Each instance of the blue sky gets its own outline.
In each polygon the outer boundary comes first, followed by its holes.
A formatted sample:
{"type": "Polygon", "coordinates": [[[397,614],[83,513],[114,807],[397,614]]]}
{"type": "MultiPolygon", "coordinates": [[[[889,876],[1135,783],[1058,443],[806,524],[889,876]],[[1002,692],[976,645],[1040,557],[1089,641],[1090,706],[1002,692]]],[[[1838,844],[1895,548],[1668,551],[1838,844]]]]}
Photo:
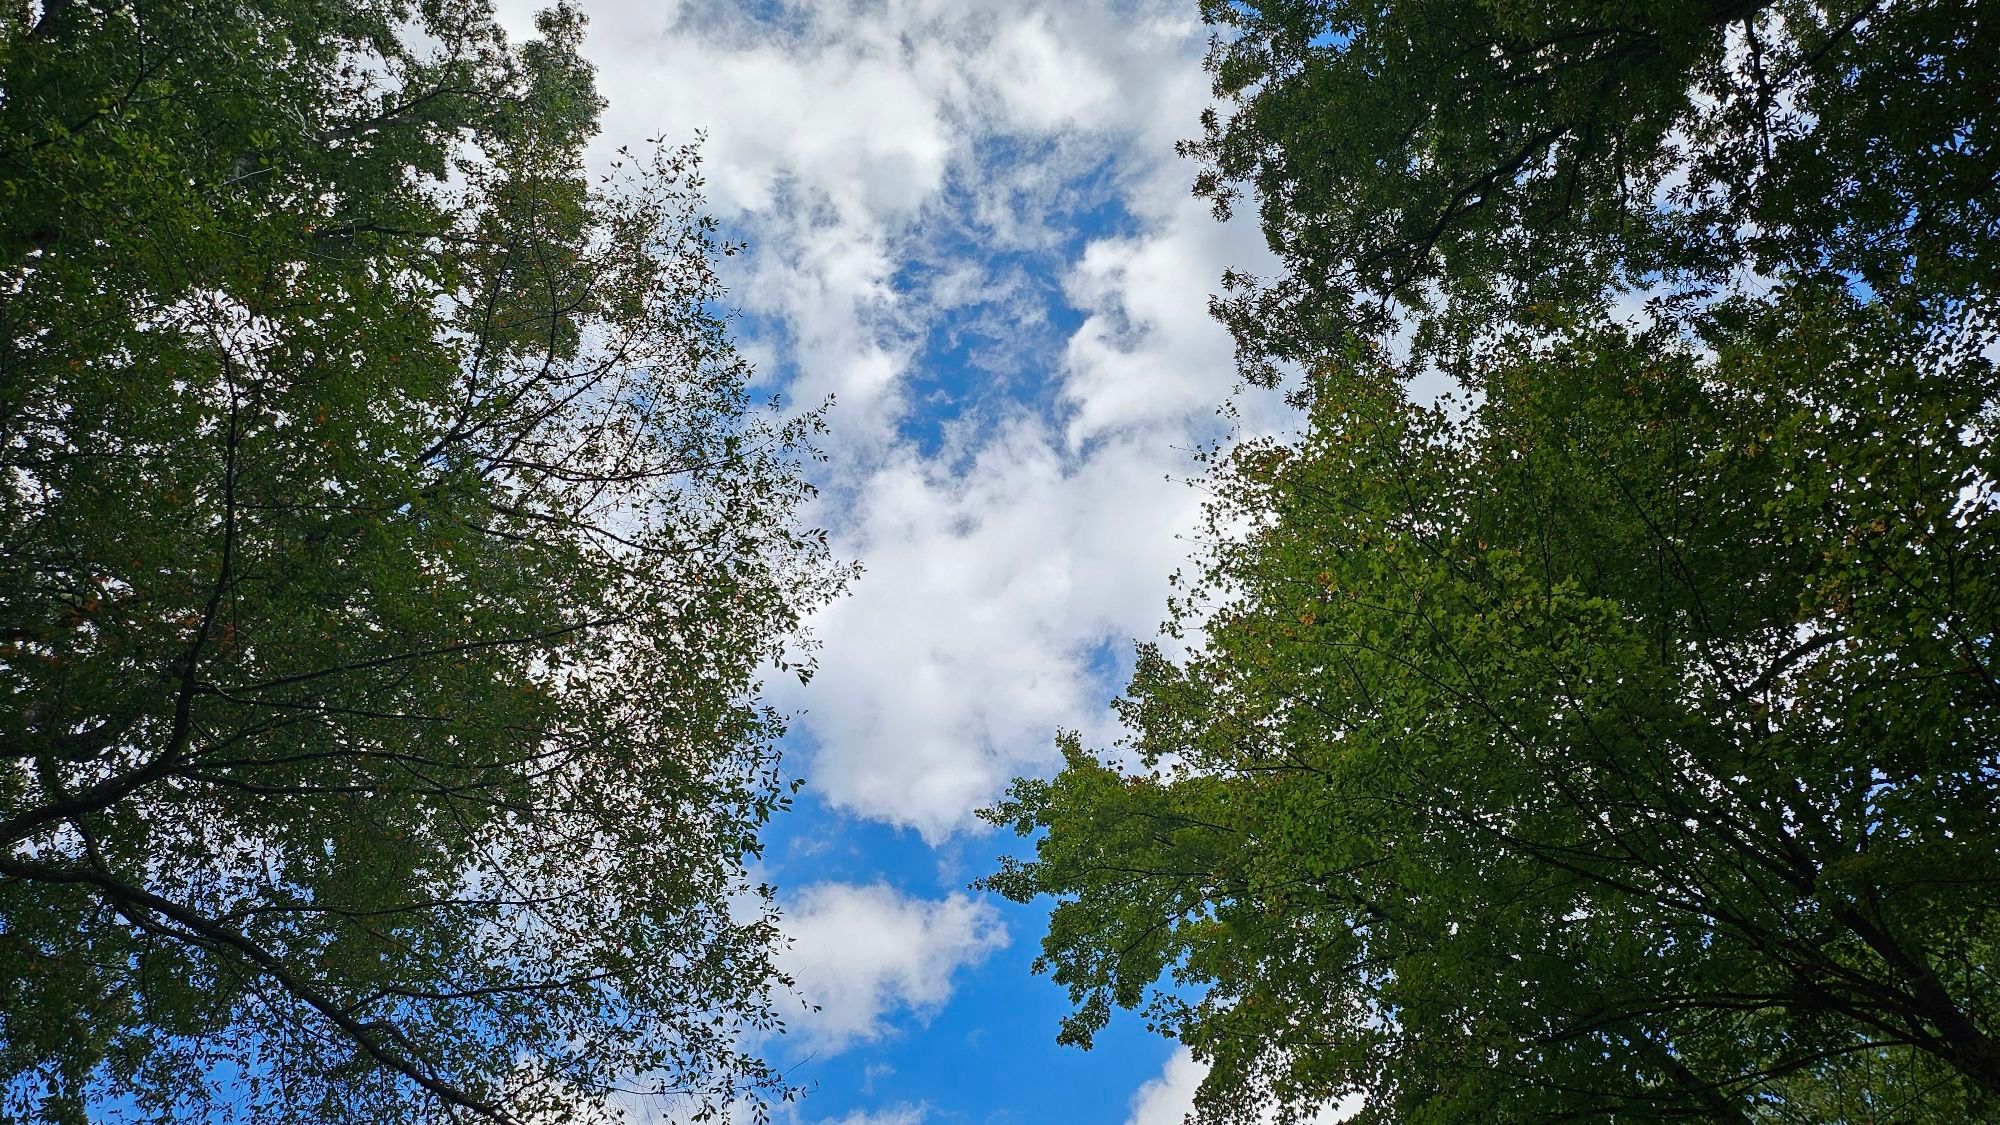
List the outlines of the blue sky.
{"type": "MultiPolygon", "coordinates": [[[[1195,170],[1173,154],[1173,142],[1194,132],[1209,91],[1194,0],[583,0],[608,111],[599,156],[654,135],[678,142],[702,132],[710,208],[749,250],[728,263],[741,345],[770,384],[798,403],[836,396],[817,519],[867,571],[850,596],[815,618],[821,672],[807,689],[781,688],[775,702],[798,714],[787,765],[809,783],[803,802],[773,833],[762,874],[778,886],[793,943],[784,962],[819,1013],[799,1012],[787,1037],[764,1048],[811,1090],[786,1121],[862,1125],[1003,1122],[1179,1122],[1201,1068],[1128,1018],[1087,1054],[1054,1045],[1061,990],[1029,973],[1046,917],[968,889],[1014,842],[972,819],[1015,775],[1049,772],[1058,728],[1078,729],[1099,746],[1116,737],[1107,706],[1128,666],[1132,640],[1153,637],[1199,504],[1187,451],[1223,432],[1216,411],[1234,389],[1230,342],[1205,311],[1223,269],[1269,267],[1255,229],[1217,223],[1188,190],[1195,170]]],[[[1284,426],[1282,406],[1269,396],[1247,400],[1250,426],[1284,426]]],[[[532,2],[502,4],[515,34],[529,31],[532,2]]]]}

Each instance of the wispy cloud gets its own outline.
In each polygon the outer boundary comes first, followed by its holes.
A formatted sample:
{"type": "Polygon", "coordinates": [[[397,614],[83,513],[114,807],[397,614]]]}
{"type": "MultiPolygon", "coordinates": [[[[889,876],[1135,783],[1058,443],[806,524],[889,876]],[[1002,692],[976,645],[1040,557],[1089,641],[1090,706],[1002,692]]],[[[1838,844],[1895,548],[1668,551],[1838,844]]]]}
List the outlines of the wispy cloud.
{"type": "Polygon", "coordinates": [[[907,1106],[875,1111],[854,1111],[838,1118],[827,1118],[815,1123],[815,1125],[923,1125],[927,1118],[927,1110],[922,1106],[907,1106]]]}
{"type": "Polygon", "coordinates": [[[791,946],[780,956],[780,965],[795,978],[800,998],[818,1008],[789,1018],[791,1053],[833,1055],[855,1044],[891,1034],[900,1020],[921,1020],[940,1009],[952,996],[957,971],[978,963],[1008,942],[1006,930],[992,905],[957,893],[936,901],[907,896],[884,884],[819,883],[803,887],[786,906],[783,928],[791,946]]]}
{"type": "Polygon", "coordinates": [[[1188,449],[1219,432],[1214,411],[1234,386],[1229,340],[1205,308],[1225,266],[1256,268],[1265,252],[1249,224],[1217,225],[1188,192],[1193,170],[1172,154],[1208,99],[1201,29],[1187,0],[1079,4],[984,0],[787,0],[761,5],[595,0],[590,49],[609,101],[604,147],[702,130],[711,205],[751,246],[729,274],[756,354],[794,402],[838,396],[822,516],[843,551],[868,567],[853,595],[814,622],[825,644],[819,681],[784,702],[803,709],[816,756],[794,764],[827,800],[850,813],[916,827],[933,841],[965,828],[1012,774],[1047,768],[1056,727],[1101,725],[1112,683],[1104,653],[1154,632],[1198,497],[1166,478],[1189,473],[1188,449]]]}

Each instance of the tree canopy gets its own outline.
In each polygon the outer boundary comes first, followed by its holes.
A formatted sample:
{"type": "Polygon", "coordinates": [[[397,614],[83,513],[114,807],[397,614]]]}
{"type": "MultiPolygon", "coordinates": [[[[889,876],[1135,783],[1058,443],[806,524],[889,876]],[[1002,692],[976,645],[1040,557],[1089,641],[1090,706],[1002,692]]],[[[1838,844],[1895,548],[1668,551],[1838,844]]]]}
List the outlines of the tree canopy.
{"type": "Polygon", "coordinates": [[[599,108],[574,9],[544,13],[536,39],[509,44],[484,0],[303,0],[155,5],[53,1],[0,8],[0,950],[0,1117],[16,1120],[587,1120],[653,1094],[696,1114],[784,1084],[749,1048],[774,1022],[773,908],[745,871],[763,823],[788,800],[772,744],[783,723],[758,697],[760,668],[809,670],[799,622],[844,581],[820,534],[798,521],[818,413],[787,415],[755,401],[718,311],[720,241],[701,208],[697,156],[677,147],[628,155],[600,178],[582,163],[599,108]]]}
{"type": "Polygon", "coordinates": [[[1598,304],[1620,289],[1696,293],[1744,275],[1841,277],[1918,303],[1994,293],[2000,189],[1999,78],[1987,62],[2000,44],[2000,22],[1973,0],[1896,4],[1854,0],[1828,5],[1772,0],[1620,0],[1604,3],[1350,3],[1343,0],[1202,0],[1203,14],[1219,28],[1209,60],[1222,105],[1205,116],[1204,136],[1184,147],[1205,165],[1197,188],[1226,212],[1246,189],[1285,272],[1275,279],[1236,276],[1221,308],[1256,370],[1272,357],[1300,360],[1352,333],[1381,332],[1402,316],[1414,320],[1421,352],[1449,360],[1478,329],[1518,320],[1549,304],[1598,304]]]}
{"type": "Polygon", "coordinates": [[[1085,1045],[1124,1006],[1213,1064],[1196,1103],[1202,1122],[1295,1121],[1347,1094],[1365,1096],[1358,1121],[1961,1121],[2000,1108],[2000,998],[1993,940],[2000,917],[2000,670],[1995,670],[2000,324],[1993,313],[1995,124],[1990,15],[1971,4],[1429,4],[1214,0],[1211,64],[1222,103],[1189,151],[1207,163],[1199,188],[1225,210],[1247,192],[1284,269],[1278,278],[1235,278],[1219,306],[1253,381],[1298,376],[1301,431],[1215,451],[1204,553],[1174,600],[1166,644],[1144,645],[1120,708],[1129,745],[1103,753],[1065,737],[1060,775],[1019,781],[988,817],[1037,842],[984,883],[1017,901],[1056,900],[1041,961],[1077,1004],[1062,1037],[1085,1045]],[[1459,378],[1453,397],[1413,401],[1406,375],[1437,366],[1459,378]]]}
{"type": "Polygon", "coordinates": [[[1854,310],[1719,327],[1712,359],[1665,340],[1604,332],[1519,351],[1476,408],[1412,405],[1369,363],[1322,371],[1305,439],[1243,443],[1217,466],[1212,553],[1175,618],[1201,644],[1181,661],[1146,646],[1122,706],[1141,771],[1066,746],[1067,767],[1055,781],[1020,781],[992,819],[1042,836],[1032,863],[1008,863],[989,885],[1015,899],[1058,895],[1043,963],[1080,1003],[1065,1032],[1085,1044],[1117,1005],[1136,1006],[1215,1062],[1202,1103],[1217,1121],[1253,1121],[1266,1101],[1309,1107],[1357,1090],[1369,1097],[1360,1121],[1725,1120],[1953,1120],[2000,1092],[2000,997],[1990,971],[2000,875],[1992,638],[2000,627],[1991,360],[1974,352],[1922,357],[1854,310]],[[1808,1108],[1841,1084],[1863,1088],[1872,1109],[1846,1117],[1808,1108]]]}

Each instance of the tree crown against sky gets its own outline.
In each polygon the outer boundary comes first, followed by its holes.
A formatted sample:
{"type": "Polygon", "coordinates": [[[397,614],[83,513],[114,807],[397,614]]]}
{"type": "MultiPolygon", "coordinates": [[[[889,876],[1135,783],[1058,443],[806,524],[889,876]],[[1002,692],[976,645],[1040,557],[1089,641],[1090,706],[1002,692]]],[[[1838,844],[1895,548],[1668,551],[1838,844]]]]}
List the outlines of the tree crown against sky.
{"type": "Polygon", "coordinates": [[[1490,376],[1480,407],[1410,405],[1374,366],[1326,370],[1312,387],[1312,428],[1300,442],[1246,442],[1219,464],[1209,532],[1217,544],[1175,617],[1203,643],[1183,661],[1146,646],[1121,706],[1142,771],[1101,761],[1073,743],[1056,781],[1021,781],[993,819],[1042,836],[1032,863],[1007,863],[989,885],[1016,899],[1058,895],[1042,963],[1080,1004],[1064,1034],[1085,1044],[1118,1005],[1135,1006],[1215,1062],[1203,1103],[1216,1121],[1251,1121],[1272,1098],[1308,1109],[1357,1090],[1369,1097],[1361,1121],[1613,1119],[1826,1120],[1906,1101],[1888,1120],[1955,1120],[1997,1092],[1991,921],[2000,904],[1991,638],[2000,627],[1990,411],[1997,375],[1980,354],[1915,355],[1894,324],[1848,310],[1742,324],[1706,360],[1666,340],[1604,332],[1524,351],[1490,376]]]}
{"type": "Polygon", "coordinates": [[[0,649],[0,1112],[33,1119],[583,1119],[652,1094],[688,1112],[784,1087],[749,1046],[773,1025],[775,916],[746,870],[762,825],[789,797],[772,746],[782,719],[757,701],[760,668],[807,670],[798,625],[845,577],[798,514],[817,413],[787,416],[755,401],[716,309],[720,252],[690,149],[629,155],[599,180],[581,162],[599,108],[573,8],[544,14],[537,39],[510,45],[480,0],[365,3],[275,0],[257,4],[9,6],[0,16],[0,649]]]}
{"type": "Polygon", "coordinates": [[[1999,327],[1992,311],[1995,98],[1980,53],[1993,28],[1972,5],[1360,5],[1274,1],[1205,5],[1222,30],[1209,57],[1224,104],[1192,151],[1210,163],[1199,189],[1226,207],[1246,192],[1286,270],[1220,301],[1252,380],[1302,368],[1303,432],[1217,453],[1206,548],[1168,622],[1174,646],[1143,646],[1122,709],[1129,754],[1097,754],[1070,738],[1056,779],[1021,781],[989,817],[1037,839],[1034,859],[1008,862],[986,884],[1016,900],[1056,899],[1041,962],[1077,1003],[1063,1036],[1085,1044],[1126,1006],[1212,1064],[1198,1103],[1203,1121],[1299,1120],[1347,1093],[1366,1096],[1359,1121],[1563,1120],[1956,1121],[1991,1113],[2000,1095],[2000,1012],[1991,933],[2000,905],[1995,563],[1999,327]],[[1437,362],[1472,392],[1459,405],[1410,402],[1402,380],[1437,362]],[[1415,330],[1410,362],[1391,362],[1402,327],[1415,330]],[[1624,319],[1640,289],[1651,316],[1624,319]]]}
{"type": "Polygon", "coordinates": [[[1978,2],[1808,4],[1782,1],[1354,4],[1335,0],[1203,0],[1202,12],[1219,30],[1208,60],[1222,104],[1206,116],[1204,136],[1184,147],[1205,166],[1197,188],[1225,211],[1247,192],[1285,273],[1273,279],[1237,278],[1219,306],[1256,373],[1272,358],[1302,360],[1351,332],[1376,333],[1402,317],[1415,326],[1419,354],[1457,366],[1481,327],[1519,321],[1550,305],[1605,304],[1624,290],[1696,296],[1750,277],[1836,278],[1919,305],[1993,294],[2000,146],[1992,108],[2000,93],[1989,59],[2000,42],[2000,25],[1978,2]]]}

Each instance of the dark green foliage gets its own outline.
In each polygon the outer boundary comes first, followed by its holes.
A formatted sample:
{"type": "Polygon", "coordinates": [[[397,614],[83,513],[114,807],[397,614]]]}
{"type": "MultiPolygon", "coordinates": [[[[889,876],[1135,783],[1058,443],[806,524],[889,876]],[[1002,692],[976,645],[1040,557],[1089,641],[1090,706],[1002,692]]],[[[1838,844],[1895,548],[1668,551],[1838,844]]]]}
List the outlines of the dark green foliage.
{"type": "Polygon", "coordinates": [[[786,803],[772,744],[780,720],[757,702],[756,668],[784,658],[802,615],[839,586],[821,537],[794,522],[816,414],[787,420],[756,406],[713,306],[720,296],[693,153],[665,148],[592,185],[581,160],[599,108],[573,10],[545,14],[536,41],[509,46],[482,0],[140,4],[53,1],[0,11],[0,1086],[0,1119],[582,1120],[610,1111],[613,1085],[663,1093],[692,1110],[781,1085],[740,1043],[771,1017],[773,917],[743,868],[763,822],[786,803]]]}
{"type": "Polygon", "coordinates": [[[1858,0],[1822,5],[1782,0],[1618,0],[1598,3],[1293,0],[1203,0],[1203,14],[1220,28],[1209,62],[1226,107],[1208,117],[1205,138],[1187,147],[1207,165],[1199,188],[1225,210],[1245,187],[1287,272],[1262,284],[1242,277],[1222,308],[1256,372],[1270,356],[1304,360],[1350,333],[1382,330],[1399,308],[1416,313],[1421,353],[1454,362],[1469,337],[1550,304],[1597,305],[1617,286],[1692,292],[1753,272],[1801,279],[1840,276],[1913,302],[1994,293],[2000,193],[2000,75],[1989,63],[2000,48],[2000,19],[1972,0],[1889,4],[1858,0]]]}
{"type": "Polygon", "coordinates": [[[1202,1103],[1221,1121],[1252,1120],[1263,1101],[1309,1105],[1358,1089],[1370,1098],[1362,1121],[1827,1120],[1826,1099],[1859,1085],[1876,1103],[1850,1120],[1963,1120],[2000,1094],[2000,991],[1990,971],[2000,892],[2000,699],[1990,641],[2000,630],[2000,524],[1991,324],[1970,325],[1959,350],[1913,347],[1863,306],[1797,295],[1778,310],[1710,324],[1711,359],[1664,339],[1591,331],[1549,346],[1515,342],[1477,410],[1408,405],[1369,362],[1327,367],[1312,387],[1311,429],[1300,442],[1246,442],[1217,466],[1213,553],[1176,617],[1204,642],[1179,662],[1146,647],[1122,708],[1146,772],[1129,775],[1072,745],[1055,782],[1020,782],[992,819],[1042,836],[1034,862],[1008,865],[988,883],[1012,898],[1059,895],[1043,963],[1081,1004],[1065,1035],[1085,1043],[1116,1005],[1137,1006],[1216,1064],[1202,1103]]]}

